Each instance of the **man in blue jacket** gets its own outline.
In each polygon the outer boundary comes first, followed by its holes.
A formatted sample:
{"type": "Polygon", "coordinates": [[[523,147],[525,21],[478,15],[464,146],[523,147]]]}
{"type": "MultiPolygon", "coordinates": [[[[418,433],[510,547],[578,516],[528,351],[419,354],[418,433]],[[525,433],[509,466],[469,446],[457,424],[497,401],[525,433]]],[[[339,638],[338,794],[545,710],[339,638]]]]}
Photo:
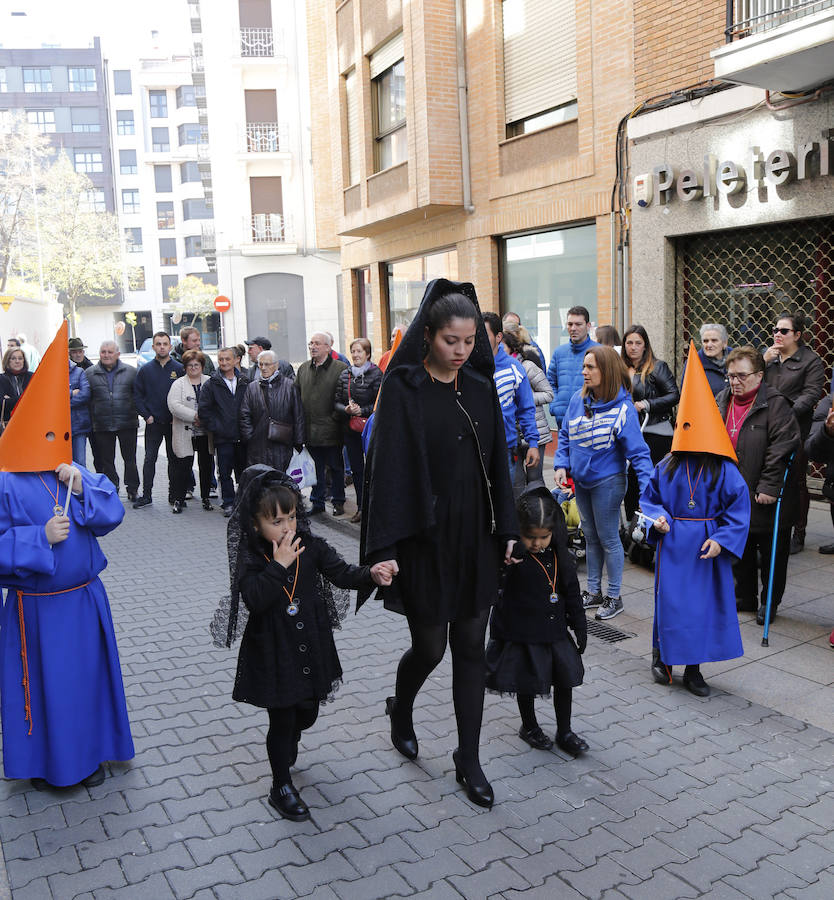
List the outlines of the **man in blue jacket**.
{"type": "Polygon", "coordinates": [[[574,393],[583,387],[582,365],[588,348],[597,344],[589,336],[589,311],[583,306],[573,306],[568,311],[566,319],[566,327],[570,338],[569,342],[556,348],[547,371],[547,378],[554,390],[554,398],[549,407],[551,413],[560,427],[569,402],[574,393]]]}
{"type": "Polygon", "coordinates": [[[495,360],[494,379],[504,420],[510,472],[512,477],[515,466],[514,456],[518,441],[519,428],[529,448],[524,461],[525,467],[536,466],[540,460],[538,445],[539,436],[535,416],[535,405],[529,380],[522,365],[504,351],[501,319],[497,314],[489,312],[482,315],[495,360]]]}
{"type": "Polygon", "coordinates": [[[84,370],[69,358],[70,408],[71,412],[72,456],[74,462],[86,467],[86,441],[92,430],[92,421],[90,409],[90,402],[91,394],[90,385],[84,374],[84,370]]]}
{"type": "Polygon", "coordinates": [[[152,504],[152,491],[159,449],[164,438],[168,462],[169,492],[174,464],[172,441],[172,415],[168,407],[167,398],[172,383],[184,373],[184,366],[171,357],[171,339],[164,331],[154,334],[152,344],[156,358],[138,370],[134,387],[135,408],[145,420],[144,454],[142,495],[133,504],[134,510],[152,504]]]}

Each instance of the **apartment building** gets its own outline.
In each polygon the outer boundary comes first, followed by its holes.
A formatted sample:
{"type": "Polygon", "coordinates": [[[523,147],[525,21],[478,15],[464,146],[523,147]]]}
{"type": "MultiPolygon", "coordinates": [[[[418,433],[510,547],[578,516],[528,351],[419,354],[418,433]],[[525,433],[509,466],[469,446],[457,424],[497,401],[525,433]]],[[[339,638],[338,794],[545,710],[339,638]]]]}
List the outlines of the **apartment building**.
{"type": "Polygon", "coordinates": [[[660,4],[657,0],[634,0],[635,50],[635,112],[628,122],[628,151],[624,167],[632,260],[633,317],[646,325],[663,356],[680,371],[685,346],[704,322],[720,322],[727,326],[732,344],[770,345],[772,327],[780,310],[800,309],[813,321],[807,340],[831,367],[834,357],[834,107],[834,2],[827,0],[710,0],[697,6],[660,4]]]}
{"type": "MultiPolygon", "coordinates": [[[[182,323],[170,301],[169,292],[184,277],[192,274],[208,284],[218,284],[210,249],[213,236],[213,213],[206,200],[198,159],[198,147],[206,141],[198,116],[196,89],[192,82],[192,59],[190,55],[111,59],[106,62],[118,217],[123,237],[126,278],[125,304],[111,317],[124,322],[125,313],[134,311],[137,321],[135,328],[128,327],[119,338],[123,351],[133,351],[134,330],[137,345],[159,329],[175,335],[182,323]]],[[[219,314],[212,314],[196,322],[203,334],[203,346],[210,350],[218,348],[220,338],[219,314]]],[[[104,323],[112,335],[114,321],[104,323]]]]}
{"type": "Polygon", "coordinates": [[[194,45],[194,76],[208,143],[199,146],[201,173],[214,214],[219,292],[231,299],[231,309],[223,315],[223,332],[226,343],[257,335],[268,335],[280,356],[298,362],[307,358],[307,337],[312,330],[330,330],[341,344],[340,273],[337,249],[317,243],[310,137],[311,130],[305,9],[304,0],[245,0],[223,3],[188,1],[194,45]]]}
{"type": "Polygon", "coordinates": [[[316,171],[330,173],[320,183],[336,203],[331,219],[318,217],[338,235],[345,292],[345,331],[372,339],[376,358],[387,347],[392,327],[410,322],[428,280],[439,275],[474,282],[483,309],[517,312],[547,354],[569,339],[564,327],[567,310],[578,303],[589,308],[593,322],[610,322],[617,302],[616,250],[612,251],[611,193],[615,175],[614,144],[618,121],[633,105],[631,2],[575,0],[311,0],[308,11],[312,95],[317,106],[313,151],[316,171]]]}

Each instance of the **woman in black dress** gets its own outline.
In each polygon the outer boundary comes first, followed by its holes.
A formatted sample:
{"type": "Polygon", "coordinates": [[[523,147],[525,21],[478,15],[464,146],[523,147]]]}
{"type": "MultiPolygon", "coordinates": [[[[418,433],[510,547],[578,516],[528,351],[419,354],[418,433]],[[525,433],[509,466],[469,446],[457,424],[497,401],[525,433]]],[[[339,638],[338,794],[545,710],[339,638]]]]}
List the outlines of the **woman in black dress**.
{"type": "Polygon", "coordinates": [[[453,689],[459,744],[453,756],[457,778],[473,802],[490,808],[494,795],[479,763],[479,743],[485,687],[484,638],[490,608],[496,600],[499,568],[502,558],[509,559],[517,533],[501,412],[492,378],[493,357],[472,286],[439,279],[429,284],[417,314],[386,370],[367,460],[363,509],[361,557],[366,564],[393,560],[400,571],[392,586],[383,590],[385,607],[407,616],[412,642],[398,666],[395,696],[388,699],[386,711],[390,716],[392,744],[409,759],[417,757],[418,745],[412,722],[412,707],[419,689],[444,656],[448,636],[452,651],[453,689]]]}

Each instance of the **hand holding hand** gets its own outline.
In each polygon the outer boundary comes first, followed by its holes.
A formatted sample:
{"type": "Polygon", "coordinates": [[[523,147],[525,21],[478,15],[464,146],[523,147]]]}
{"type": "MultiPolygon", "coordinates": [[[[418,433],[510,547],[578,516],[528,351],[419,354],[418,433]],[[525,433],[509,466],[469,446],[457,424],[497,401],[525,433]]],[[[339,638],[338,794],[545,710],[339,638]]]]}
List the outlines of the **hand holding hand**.
{"type": "Polygon", "coordinates": [[[286,532],[283,536],[280,542],[272,540],[273,550],[273,560],[277,562],[285,568],[289,568],[304,550],[300,537],[291,532],[286,532]]]}
{"type": "Polygon", "coordinates": [[[531,446],[527,451],[524,462],[524,467],[527,468],[538,466],[540,459],[540,453],[538,447],[531,446]]]}
{"type": "Polygon", "coordinates": [[[77,494],[83,493],[83,482],[80,470],[74,466],[62,463],[55,470],[59,481],[65,485],[68,485],[70,490],[77,494]]]}
{"type": "Polygon", "coordinates": [[[54,516],[47,521],[44,527],[46,537],[49,544],[52,545],[63,542],[68,537],[70,526],[70,521],[68,517],[64,516],[54,516]]]}
{"type": "Polygon", "coordinates": [[[670,530],[670,525],[664,516],[660,516],[655,520],[654,525],[655,530],[662,534],[667,534],[670,530]]]}
{"type": "Polygon", "coordinates": [[[513,551],[518,543],[516,540],[509,540],[506,545],[505,551],[504,562],[506,564],[517,564],[521,562],[524,554],[522,552],[522,557],[513,556],[513,551]]]}
{"type": "Polygon", "coordinates": [[[777,502],[777,498],[773,496],[762,493],[757,493],[755,496],[755,501],[760,504],[765,505],[769,505],[773,504],[777,502]]]}
{"type": "Polygon", "coordinates": [[[390,585],[396,572],[394,571],[395,561],[381,562],[371,566],[370,573],[372,578],[377,585],[384,586],[390,585]]]}
{"type": "Polygon", "coordinates": [[[702,552],[700,559],[709,559],[717,557],[720,553],[722,548],[718,542],[708,538],[700,548],[702,552]]]}

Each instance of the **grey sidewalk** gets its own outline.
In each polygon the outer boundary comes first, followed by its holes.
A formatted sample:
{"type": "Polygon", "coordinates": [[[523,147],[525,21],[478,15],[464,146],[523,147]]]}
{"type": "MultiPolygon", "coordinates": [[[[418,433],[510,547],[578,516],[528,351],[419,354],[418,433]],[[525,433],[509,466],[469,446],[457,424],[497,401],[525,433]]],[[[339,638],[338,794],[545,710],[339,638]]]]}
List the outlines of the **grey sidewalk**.
{"type": "MultiPolygon", "coordinates": [[[[371,603],[337,634],[346,684],[302,742],[296,782],[312,809],[313,821],[299,825],[277,819],[264,800],[270,780],[264,745],[265,713],[230,701],[236,653],[212,648],[206,629],[219,596],[228,590],[223,518],[192,503],[182,516],[171,516],[159,483],[152,508],[127,512],[124,525],[102,542],[111,564],[104,574],[117,629],[137,756],[130,764],[110,764],[110,777],[98,788],[39,794],[26,782],[0,782],[0,837],[14,900],[217,898],[366,898],[407,896],[487,898],[674,897],[832,898],[834,735],[737,695],[719,692],[706,701],[651,682],[639,640],[634,652],[592,638],[586,655],[587,679],[576,693],[574,727],[592,747],[582,760],[531,750],[517,738],[518,717],[513,700],[487,696],[482,757],[497,797],[492,812],[469,805],[455,782],[451,756],[455,743],[448,658],[426,685],[414,714],[421,750],[417,763],[406,762],[389,745],[384,705],[407,634],[404,622],[371,603]]],[[[316,526],[349,559],[356,560],[358,529],[330,523],[316,526]]],[[[553,708],[539,700],[540,721],[552,732],[553,708]]],[[[645,590],[643,573],[629,574],[635,593],[645,590]]],[[[613,623],[627,630],[642,619],[621,617],[613,623]]],[[[777,686],[783,672],[773,668],[771,679],[777,686]]]]}

